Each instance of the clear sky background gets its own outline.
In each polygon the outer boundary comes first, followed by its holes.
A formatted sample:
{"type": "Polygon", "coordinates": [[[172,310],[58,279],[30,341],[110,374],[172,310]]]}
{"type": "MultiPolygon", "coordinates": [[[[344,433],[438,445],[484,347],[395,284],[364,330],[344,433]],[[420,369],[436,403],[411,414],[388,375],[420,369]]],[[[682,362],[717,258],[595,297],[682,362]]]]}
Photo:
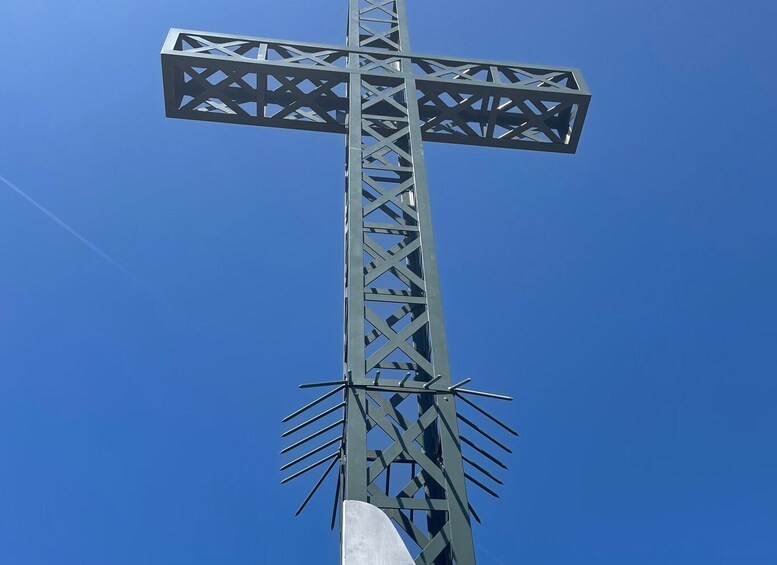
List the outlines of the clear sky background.
{"type": "MultiPolygon", "coordinates": [[[[138,278],[127,275],[0,182],[0,563],[7,565],[228,565],[337,563],[338,539],[327,527],[334,485],[330,483],[298,520],[292,515],[312,481],[280,487],[281,418],[309,398],[296,384],[338,377],[341,365],[343,140],[341,136],[168,120],[163,114],[159,52],[169,26],[337,44],[344,38],[346,0],[253,1],[3,0],[0,14],[0,173],[138,278]]],[[[500,502],[472,490],[472,498],[486,525],[475,529],[480,565],[777,564],[777,385],[775,365],[777,258],[775,143],[774,3],[693,0],[557,2],[409,0],[412,47],[421,52],[582,67],[594,97],[577,156],[427,144],[426,149],[452,366],[457,377],[473,376],[482,388],[514,394],[514,404],[493,407],[521,430],[500,502]]]]}

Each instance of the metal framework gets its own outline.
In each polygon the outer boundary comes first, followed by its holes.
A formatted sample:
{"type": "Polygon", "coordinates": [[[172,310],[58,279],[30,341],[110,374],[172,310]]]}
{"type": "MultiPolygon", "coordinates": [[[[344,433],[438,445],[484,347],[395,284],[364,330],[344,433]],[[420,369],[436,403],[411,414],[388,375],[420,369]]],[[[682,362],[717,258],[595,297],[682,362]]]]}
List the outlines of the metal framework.
{"type": "Polygon", "coordinates": [[[344,362],[342,378],[303,386],[328,388],[322,396],[284,419],[301,421],[284,434],[284,438],[307,434],[282,451],[295,457],[281,469],[297,469],[284,482],[324,466],[324,473],[299,508],[300,513],[334,468],[338,469],[332,525],[341,499],[365,501],[379,507],[396,523],[419,565],[473,565],[475,561],[470,515],[479,520],[467,497],[467,481],[496,496],[488,482],[502,484],[488,467],[507,467],[490,452],[492,447],[509,452],[505,443],[460,410],[462,406],[511,435],[516,433],[473,400],[477,397],[508,398],[463,388],[470,379],[455,384],[449,366],[422,144],[426,141],[575,153],[591,96],[579,70],[412,54],[409,50],[405,0],[349,0],[347,48],[173,29],[164,44],[162,60],[166,113],[170,117],[340,133],[346,134],[344,362]],[[306,453],[305,448],[332,431],[334,436],[306,453]],[[473,435],[471,439],[459,432],[459,421],[473,435]],[[333,451],[311,463],[311,457],[333,451]]]}

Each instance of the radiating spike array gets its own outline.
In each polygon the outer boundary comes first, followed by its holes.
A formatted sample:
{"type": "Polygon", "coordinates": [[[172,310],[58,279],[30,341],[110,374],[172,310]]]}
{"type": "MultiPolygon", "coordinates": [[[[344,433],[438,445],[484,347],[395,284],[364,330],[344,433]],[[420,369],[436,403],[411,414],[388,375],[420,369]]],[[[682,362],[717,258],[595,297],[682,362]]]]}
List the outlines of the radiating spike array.
{"type": "MultiPolygon", "coordinates": [[[[304,475],[325,464],[329,463],[324,472],[314,485],[297,510],[296,516],[302,512],[342,457],[343,432],[341,428],[338,435],[294,458],[280,467],[280,471],[286,471],[297,466],[330,447],[337,445],[338,450],[284,478],[280,484],[284,484],[304,475]]],[[[328,432],[344,425],[343,409],[346,403],[341,399],[338,403],[313,416],[282,433],[282,437],[286,438],[329,416],[340,412],[341,417],[282,449],[280,454],[285,455],[309,446],[312,441],[328,432]]],[[[306,415],[310,411],[328,400],[335,398],[338,393],[342,393],[348,384],[346,381],[299,385],[301,388],[335,387],[284,418],[282,422],[287,423],[306,415]]],[[[336,490],[336,499],[338,498],[341,486],[341,471],[338,471],[338,480],[336,490]]],[[[332,519],[334,524],[338,505],[336,501],[332,519]]]]}
{"type": "MultiPolygon", "coordinates": [[[[464,389],[460,387],[472,380],[467,379],[449,389],[464,403],[473,408],[477,414],[485,416],[487,422],[498,425],[500,429],[504,430],[514,436],[518,436],[517,432],[487,411],[466,397],[468,395],[504,401],[513,401],[512,397],[487,392],[464,389]]],[[[501,450],[509,454],[513,451],[502,441],[496,438],[491,431],[485,430],[482,426],[458,411],[457,418],[476,433],[501,450]]],[[[468,439],[464,434],[460,435],[462,443],[481,455],[487,460],[501,468],[507,470],[507,466],[482,445],[468,439]]],[[[502,486],[504,482],[482,464],[463,453],[462,458],[465,464],[474,469],[498,485],[502,486]]],[[[490,495],[499,498],[497,492],[465,471],[465,476],[468,481],[490,495]]],[[[470,513],[477,522],[482,522],[470,504],[470,513]]]]}
{"type": "MultiPolygon", "coordinates": [[[[467,378],[452,386],[439,386],[437,377],[425,383],[409,382],[411,374],[406,374],[400,381],[381,380],[379,370],[371,380],[360,384],[355,384],[349,380],[303,384],[299,388],[333,387],[324,394],[283,418],[283,424],[299,419],[328,400],[338,400],[338,393],[346,396],[349,390],[361,390],[371,401],[368,407],[368,428],[381,427],[392,436],[397,423],[407,429],[411,425],[396,408],[406,397],[427,395],[434,399],[433,404],[444,398],[456,398],[473,409],[476,415],[484,416],[483,422],[478,422],[458,411],[457,418],[488,443],[509,454],[513,450],[484,426],[484,422],[496,425],[513,436],[519,435],[516,431],[466,396],[473,396],[510,402],[512,397],[477,390],[463,389],[473,379],[467,378]],[[394,423],[386,427],[383,418],[390,418],[394,423]]],[[[340,449],[283,479],[284,484],[328,463],[326,468],[297,510],[297,514],[302,512],[338,463],[342,463],[342,443],[344,439],[341,435],[330,439],[303,453],[281,466],[280,470],[285,471],[298,466],[328,448],[340,444],[340,449]]],[[[313,440],[345,424],[345,418],[340,418],[282,449],[284,455],[310,445],[313,440]]],[[[284,432],[282,437],[288,437],[327,417],[344,409],[344,402],[340,401],[284,432]]],[[[503,469],[508,469],[505,464],[480,442],[476,442],[461,434],[461,443],[481,456],[487,461],[503,469]]],[[[408,496],[421,487],[429,480],[422,466],[418,475],[416,470],[417,458],[410,457],[407,461],[413,479],[405,490],[408,496]]],[[[482,463],[463,453],[463,463],[497,485],[502,486],[504,482],[482,463]]],[[[342,467],[337,473],[331,522],[331,528],[335,526],[343,494],[342,467]]],[[[388,496],[392,485],[391,468],[403,461],[400,453],[381,468],[384,476],[383,496],[388,496]]],[[[495,489],[466,471],[466,480],[491,496],[500,497],[495,489]]],[[[422,435],[409,436],[409,441],[418,447],[412,449],[423,450],[422,435]]],[[[481,518],[469,503],[469,511],[474,520],[481,524],[481,518]]],[[[414,521],[414,509],[409,511],[409,525],[414,521]]],[[[383,452],[374,458],[385,458],[388,452],[383,452]]],[[[376,477],[381,471],[372,469],[376,477]]]]}

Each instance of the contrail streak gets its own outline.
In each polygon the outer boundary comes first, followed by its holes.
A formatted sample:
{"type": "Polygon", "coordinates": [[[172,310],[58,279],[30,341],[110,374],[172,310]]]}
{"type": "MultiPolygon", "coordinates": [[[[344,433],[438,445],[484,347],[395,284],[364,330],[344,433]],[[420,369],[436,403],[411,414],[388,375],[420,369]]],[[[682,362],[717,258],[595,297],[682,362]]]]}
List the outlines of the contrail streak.
{"type": "Polygon", "coordinates": [[[151,290],[134,274],[103,251],[54,214],[23,191],[20,188],[0,174],[0,180],[12,190],[65,230],[96,254],[105,261],[131,279],[140,287],[161,299],[156,293],[151,290]]]}

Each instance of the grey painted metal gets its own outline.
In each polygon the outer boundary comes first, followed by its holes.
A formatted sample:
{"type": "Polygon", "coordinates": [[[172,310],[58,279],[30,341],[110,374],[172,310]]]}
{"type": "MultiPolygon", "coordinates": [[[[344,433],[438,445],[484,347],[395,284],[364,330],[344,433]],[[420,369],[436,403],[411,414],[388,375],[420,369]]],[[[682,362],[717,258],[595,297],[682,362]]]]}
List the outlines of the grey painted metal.
{"type": "MultiPolygon", "coordinates": [[[[169,117],[341,133],[345,133],[349,105],[347,90],[351,75],[370,76],[374,82],[384,78],[415,78],[418,108],[423,139],[428,141],[572,153],[576,150],[591,97],[581,72],[577,69],[414,54],[407,51],[388,51],[374,48],[383,42],[350,41],[347,48],[224,34],[173,29],[165,42],[162,57],[166,112],[169,117]]],[[[392,109],[386,102],[375,109],[392,109]]]]}
{"type": "MultiPolygon", "coordinates": [[[[389,515],[420,550],[416,563],[475,563],[465,480],[458,441],[456,413],[452,396],[383,391],[374,387],[379,370],[390,379],[397,370],[382,365],[393,354],[393,360],[412,364],[411,382],[451,385],[434,248],[420,126],[414,79],[409,72],[398,76],[351,75],[350,91],[346,238],[349,260],[348,271],[345,369],[354,385],[374,385],[363,395],[353,386],[348,401],[344,469],[346,499],[373,503],[389,515]],[[415,524],[406,513],[410,510],[426,510],[426,523],[415,524]],[[383,296],[416,298],[413,302],[392,302],[387,310],[383,296]],[[417,471],[398,480],[398,467],[412,467],[417,471]],[[367,456],[367,448],[376,454],[373,460],[367,456]],[[415,498],[423,490],[422,500],[415,498]],[[389,475],[394,471],[394,485],[389,475]]],[[[348,42],[351,47],[379,47],[394,53],[404,53],[408,48],[403,2],[381,2],[377,5],[364,0],[350,0],[348,42]],[[380,18],[368,17],[378,10],[380,18]]],[[[350,52],[349,69],[370,65],[360,53],[350,52]]],[[[397,57],[392,64],[400,72],[410,62],[397,57]]]]}
{"type": "MultiPolygon", "coordinates": [[[[347,47],[343,47],[172,29],[161,51],[166,111],[170,117],[346,134],[345,202],[344,339],[342,379],[300,386],[330,390],[282,420],[299,422],[282,434],[293,442],[280,452],[292,458],[281,470],[298,469],[282,481],[287,482],[327,466],[296,512],[301,512],[336,467],[337,471],[332,527],[342,500],[348,508],[378,507],[398,527],[417,565],[475,565],[470,515],[480,522],[466,494],[468,481],[489,494],[499,496],[491,487],[465,472],[465,464],[496,484],[503,484],[488,468],[507,466],[490,452],[491,446],[510,453],[509,447],[473,418],[480,417],[513,435],[518,433],[466,396],[509,401],[507,396],[462,388],[472,379],[454,381],[449,363],[423,148],[426,141],[575,153],[591,96],[579,70],[415,54],[410,52],[405,0],[349,0],[347,47]],[[459,419],[484,441],[475,442],[459,435],[459,419]],[[300,469],[311,457],[337,445],[339,450],[300,469]],[[342,436],[313,441],[343,425],[342,436]],[[475,410],[469,418],[458,410],[475,410]]],[[[352,516],[345,510],[341,523],[347,530],[352,516]]],[[[344,533],[343,557],[351,550],[344,533]]]]}
{"type": "Polygon", "coordinates": [[[368,503],[350,500],[345,500],[343,504],[342,553],[341,565],[413,565],[414,561],[401,538],[386,515],[376,507],[368,503]]]}

